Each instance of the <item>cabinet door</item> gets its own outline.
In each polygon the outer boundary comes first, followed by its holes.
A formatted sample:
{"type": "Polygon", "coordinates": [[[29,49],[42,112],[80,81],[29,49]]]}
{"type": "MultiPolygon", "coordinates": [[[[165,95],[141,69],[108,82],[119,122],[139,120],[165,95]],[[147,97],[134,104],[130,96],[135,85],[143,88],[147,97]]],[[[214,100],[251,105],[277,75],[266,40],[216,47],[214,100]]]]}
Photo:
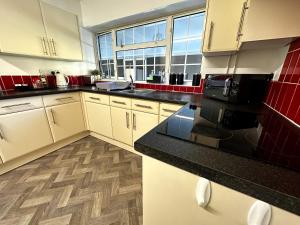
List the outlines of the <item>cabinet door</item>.
{"type": "Polygon", "coordinates": [[[42,37],[46,36],[41,13],[40,5],[38,0],[1,0],[0,13],[1,20],[0,21],[0,49],[3,52],[21,54],[39,56],[45,55],[43,47],[45,48],[42,37]]]}
{"type": "Polygon", "coordinates": [[[132,145],[132,127],[131,110],[124,109],[115,107],[111,107],[112,128],[113,133],[113,137],[114,139],[119,141],[128,145],[132,145]]]}
{"type": "MultiPolygon", "coordinates": [[[[181,225],[193,224],[202,225],[243,225],[247,224],[247,215],[250,208],[256,199],[211,181],[211,198],[206,208],[200,207],[197,203],[195,194],[196,192],[196,187],[199,177],[195,175],[182,170],[147,156],[143,156],[143,225],[160,225],[164,224],[181,225]]],[[[276,207],[272,207],[272,219],[270,225],[277,225],[286,224],[293,225],[300,224],[300,217],[294,214],[287,212],[276,207]]]]}
{"type": "Polygon", "coordinates": [[[82,60],[82,53],[80,39],[79,28],[77,18],[77,16],[56,7],[43,2],[41,2],[44,19],[48,38],[52,56],[59,58],[66,59],[78,60],[82,60]]]}
{"type": "Polygon", "coordinates": [[[204,53],[215,52],[219,52],[236,51],[238,47],[238,37],[239,25],[241,21],[241,17],[245,0],[209,0],[207,3],[207,14],[205,31],[204,40],[203,51],[204,53]]]}
{"type": "Polygon", "coordinates": [[[89,125],[90,130],[99,134],[112,138],[112,126],[111,119],[110,106],[94,103],[90,102],[86,102],[86,107],[87,117],[89,125]]]}
{"type": "Polygon", "coordinates": [[[54,139],[55,142],[62,140],[85,130],[85,126],[84,121],[83,114],[80,102],[77,102],[73,103],[65,104],[46,108],[47,114],[54,139]]]}
{"type": "Polygon", "coordinates": [[[242,42],[247,42],[265,40],[276,39],[291,38],[300,36],[300,28],[299,24],[300,18],[300,1],[298,0],[257,0],[252,0],[248,2],[250,3],[249,8],[246,15],[245,22],[243,31],[242,42]]]}
{"type": "Polygon", "coordinates": [[[138,139],[141,137],[156,126],[158,125],[158,115],[146,113],[144,112],[132,111],[133,135],[133,143],[138,139]]]}
{"type": "Polygon", "coordinates": [[[3,162],[5,162],[26,154],[35,150],[53,143],[53,141],[50,130],[45,111],[44,109],[36,109],[27,111],[9,114],[4,115],[0,116],[0,130],[1,134],[0,139],[0,152],[3,162]]]}
{"type": "Polygon", "coordinates": [[[169,117],[163,116],[159,116],[159,123],[161,123],[167,119],[169,117]]]}

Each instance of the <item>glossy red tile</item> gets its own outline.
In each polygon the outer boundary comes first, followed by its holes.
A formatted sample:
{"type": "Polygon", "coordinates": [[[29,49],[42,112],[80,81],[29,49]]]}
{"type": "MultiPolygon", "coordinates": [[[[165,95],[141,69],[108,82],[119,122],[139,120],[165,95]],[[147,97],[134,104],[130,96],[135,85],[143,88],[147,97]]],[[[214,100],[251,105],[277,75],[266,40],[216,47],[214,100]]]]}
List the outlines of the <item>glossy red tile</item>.
{"type": "Polygon", "coordinates": [[[30,76],[28,75],[26,76],[22,76],[23,82],[24,84],[28,84],[28,85],[32,86],[32,82],[30,76]]]}
{"type": "Polygon", "coordinates": [[[279,79],[279,81],[284,81],[285,79],[285,78],[287,71],[288,68],[292,57],[292,53],[288,53],[285,59],[282,69],[279,79]]]}
{"type": "Polygon", "coordinates": [[[288,86],[286,83],[282,83],[281,87],[278,94],[278,98],[274,107],[277,111],[280,111],[280,109],[283,103],[284,99],[284,97],[286,93],[288,86]]]}
{"type": "Polygon", "coordinates": [[[162,85],[161,91],[167,91],[167,85],[162,85]]]}
{"type": "Polygon", "coordinates": [[[300,38],[298,38],[298,39],[292,42],[289,48],[289,52],[292,51],[297,50],[295,49],[300,49],[300,38]]]}
{"type": "Polygon", "coordinates": [[[168,86],[167,87],[167,91],[173,91],[174,90],[174,86],[170,85],[168,86]]]}
{"type": "Polygon", "coordinates": [[[274,82],[274,93],[272,94],[272,98],[270,104],[270,106],[274,108],[276,104],[279,97],[279,94],[282,84],[281,82],[274,82]]]}
{"type": "Polygon", "coordinates": [[[267,95],[265,102],[266,102],[269,106],[272,99],[273,96],[272,96],[274,92],[274,82],[271,82],[269,85],[267,95]]]}
{"type": "Polygon", "coordinates": [[[293,83],[299,83],[300,81],[300,54],[298,54],[298,59],[293,72],[292,74],[291,81],[293,83]]]}
{"type": "Polygon", "coordinates": [[[1,75],[0,77],[0,88],[1,90],[5,90],[5,87],[2,81],[1,75]]]}
{"type": "Polygon", "coordinates": [[[186,92],[191,93],[193,93],[194,89],[194,87],[186,87],[186,92]]]}
{"type": "Polygon", "coordinates": [[[179,92],[180,92],[180,86],[174,86],[174,91],[179,92]]]}
{"type": "Polygon", "coordinates": [[[284,80],[284,82],[291,82],[292,76],[293,73],[297,63],[298,58],[300,51],[300,50],[298,50],[294,52],[293,51],[292,55],[289,65],[287,69],[286,74],[284,80]]]}
{"type": "Polygon", "coordinates": [[[282,87],[282,94],[281,98],[282,99],[277,101],[279,102],[281,101],[281,106],[280,104],[279,108],[275,108],[276,110],[280,112],[284,115],[287,115],[288,110],[291,103],[293,97],[295,93],[297,85],[296,84],[288,83],[284,83],[282,87]]]}
{"type": "MultiPolygon", "coordinates": [[[[300,106],[299,106],[295,117],[294,119],[294,123],[295,121],[299,126],[300,124],[300,106]]],[[[299,149],[299,148],[298,147],[298,149],[299,149]]]]}
{"type": "Polygon", "coordinates": [[[201,88],[199,87],[195,87],[194,89],[194,93],[199,94],[201,93],[201,88]]]}
{"type": "Polygon", "coordinates": [[[23,81],[22,76],[19,76],[16,75],[12,76],[12,77],[14,84],[23,84],[23,81]]]}
{"type": "Polygon", "coordinates": [[[293,96],[291,96],[291,102],[287,111],[287,117],[290,118],[290,119],[295,121],[297,116],[298,116],[297,113],[299,114],[298,111],[300,104],[300,85],[298,84],[295,92],[293,96]]]}
{"type": "Polygon", "coordinates": [[[5,90],[14,90],[15,86],[14,88],[14,83],[12,77],[13,76],[5,76],[7,75],[3,76],[2,77],[1,76],[4,87],[5,90]]]}
{"type": "Polygon", "coordinates": [[[180,87],[179,91],[180,89],[180,92],[186,92],[186,87],[180,87]]]}

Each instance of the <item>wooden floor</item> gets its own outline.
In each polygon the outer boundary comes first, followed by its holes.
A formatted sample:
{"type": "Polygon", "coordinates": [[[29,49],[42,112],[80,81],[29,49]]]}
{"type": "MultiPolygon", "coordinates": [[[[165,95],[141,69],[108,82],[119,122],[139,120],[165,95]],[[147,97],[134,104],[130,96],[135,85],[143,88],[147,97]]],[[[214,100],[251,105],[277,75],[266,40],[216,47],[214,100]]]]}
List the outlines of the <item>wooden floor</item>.
{"type": "Polygon", "coordinates": [[[15,224],[24,225],[29,224],[54,225],[77,224],[83,225],[88,224],[111,225],[142,225],[142,161],[141,157],[122,149],[92,137],[88,137],[81,140],[5,174],[0,176],[0,225],[6,224],[11,225],[15,224]]]}

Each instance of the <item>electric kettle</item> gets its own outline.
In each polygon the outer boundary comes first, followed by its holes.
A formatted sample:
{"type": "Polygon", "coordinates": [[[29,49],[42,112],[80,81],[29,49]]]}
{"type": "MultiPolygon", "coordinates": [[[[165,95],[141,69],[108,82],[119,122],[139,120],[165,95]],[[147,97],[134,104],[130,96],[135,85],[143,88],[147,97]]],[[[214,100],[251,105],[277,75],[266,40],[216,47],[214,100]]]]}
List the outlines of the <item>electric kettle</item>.
{"type": "Polygon", "coordinates": [[[56,77],[56,81],[57,87],[67,87],[69,83],[69,77],[63,74],[61,74],[58,70],[55,75],[56,77]]]}

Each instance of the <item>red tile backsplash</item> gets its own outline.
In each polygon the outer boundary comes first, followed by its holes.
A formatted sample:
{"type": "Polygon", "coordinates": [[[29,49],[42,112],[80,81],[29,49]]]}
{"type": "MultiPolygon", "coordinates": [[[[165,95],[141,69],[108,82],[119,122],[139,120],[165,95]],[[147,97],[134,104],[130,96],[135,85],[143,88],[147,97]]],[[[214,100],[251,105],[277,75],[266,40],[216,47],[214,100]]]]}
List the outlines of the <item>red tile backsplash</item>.
{"type": "Polygon", "coordinates": [[[300,125],[300,38],[299,38],[292,43],[291,44],[287,55],[278,81],[274,81],[271,83],[265,103],[278,112],[285,116],[299,125],[300,125]]]}

